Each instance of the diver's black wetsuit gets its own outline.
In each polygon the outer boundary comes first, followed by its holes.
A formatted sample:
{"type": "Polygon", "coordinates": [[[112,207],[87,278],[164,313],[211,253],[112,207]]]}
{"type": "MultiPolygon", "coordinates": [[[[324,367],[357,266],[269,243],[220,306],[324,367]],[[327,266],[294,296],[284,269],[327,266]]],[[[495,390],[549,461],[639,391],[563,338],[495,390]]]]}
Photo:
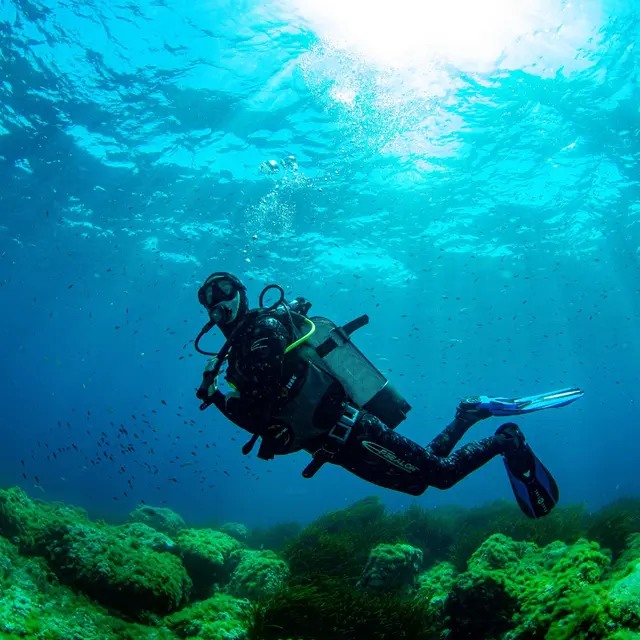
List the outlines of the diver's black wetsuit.
{"type": "MultiPolygon", "coordinates": [[[[365,411],[360,411],[355,425],[346,441],[330,461],[341,466],[363,479],[380,486],[414,495],[420,495],[430,486],[442,489],[449,488],[496,456],[503,453],[500,438],[492,436],[468,444],[452,453],[453,449],[475,420],[459,416],[425,448],[385,426],[377,417],[365,411]]],[[[292,449],[274,439],[266,430],[269,425],[269,416],[290,373],[286,371],[285,350],[292,340],[291,331],[284,320],[271,314],[264,314],[244,324],[234,336],[229,358],[228,377],[233,378],[240,393],[233,393],[226,396],[217,390],[207,397],[227,418],[250,433],[261,435],[268,451],[266,457],[288,453],[302,448],[313,454],[324,444],[325,436],[313,438],[302,446],[292,449]]],[[[340,385],[339,390],[334,389],[313,415],[313,424],[327,433],[343,414],[347,399],[340,385]]],[[[211,382],[206,376],[197,396],[204,400],[211,382]]]]}

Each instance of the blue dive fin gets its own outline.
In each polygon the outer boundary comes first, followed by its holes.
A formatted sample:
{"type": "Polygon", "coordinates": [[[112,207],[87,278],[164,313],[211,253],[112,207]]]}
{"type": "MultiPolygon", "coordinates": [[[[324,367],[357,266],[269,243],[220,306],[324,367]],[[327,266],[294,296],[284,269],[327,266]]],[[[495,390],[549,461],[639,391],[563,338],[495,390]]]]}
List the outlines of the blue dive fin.
{"type": "Polygon", "coordinates": [[[559,501],[559,489],[556,482],[551,474],[535,455],[529,445],[525,443],[520,451],[514,456],[504,456],[504,462],[513,491],[519,506],[525,515],[533,519],[539,518],[548,514],[559,501]]]}
{"type": "Polygon", "coordinates": [[[523,414],[550,408],[555,408],[565,406],[579,399],[584,395],[583,391],[577,388],[567,388],[558,391],[514,399],[509,398],[480,396],[478,397],[479,403],[475,409],[484,409],[490,411],[493,416],[510,416],[523,414]]]}

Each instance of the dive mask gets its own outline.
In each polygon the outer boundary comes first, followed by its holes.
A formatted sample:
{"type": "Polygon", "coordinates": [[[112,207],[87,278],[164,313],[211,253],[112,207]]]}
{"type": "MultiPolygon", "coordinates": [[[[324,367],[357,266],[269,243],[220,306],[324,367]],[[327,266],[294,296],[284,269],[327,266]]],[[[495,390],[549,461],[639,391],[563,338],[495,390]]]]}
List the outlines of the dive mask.
{"type": "Polygon", "coordinates": [[[245,289],[244,285],[234,276],[230,274],[222,272],[218,272],[213,274],[207,279],[198,292],[198,300],[205,308],[209,314],[210,319],[213,325],[228,323],[234,319],[237,314],[240,302],[240,292],[245,289]]]}

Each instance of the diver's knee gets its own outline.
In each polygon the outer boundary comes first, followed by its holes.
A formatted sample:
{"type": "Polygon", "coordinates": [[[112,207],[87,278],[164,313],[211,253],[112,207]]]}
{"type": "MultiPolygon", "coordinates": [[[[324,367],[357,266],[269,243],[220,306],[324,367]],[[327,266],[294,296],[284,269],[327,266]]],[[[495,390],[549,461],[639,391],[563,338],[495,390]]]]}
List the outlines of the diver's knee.
{"type": "Polygon", "coordinates": [[[447,474],[434,474],[434,478],[430,478],[428,486],[432,486],[437,489],[442,490],[446,490],[454,486],[457,480],[447,474]]]}
{"type": "Polygon", "coordinates": [[[420,484],[422,485],[409,487],[405,492],[409,495],[416,497],[422,495],[430,485],[428,484],[420,484]]]}

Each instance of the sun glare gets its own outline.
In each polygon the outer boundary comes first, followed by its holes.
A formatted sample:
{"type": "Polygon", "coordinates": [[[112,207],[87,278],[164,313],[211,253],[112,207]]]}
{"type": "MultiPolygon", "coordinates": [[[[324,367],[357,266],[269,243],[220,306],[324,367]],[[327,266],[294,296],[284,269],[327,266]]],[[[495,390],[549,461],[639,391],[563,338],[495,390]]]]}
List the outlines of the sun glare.
{"type": "Polygon", "coordinates": [[[494,66],[507,47],[523,38],[533,39],[540,36],[547,42],[556,36],[571,5],[557,0],[390,0],[383,2],[379,0],[291,0],[295,5],[296,12],[320,38],[337,49],[345,49],[379,66],[408,68],[434,61],[450,64],[465,70],[485,70],[494,66]]]}

